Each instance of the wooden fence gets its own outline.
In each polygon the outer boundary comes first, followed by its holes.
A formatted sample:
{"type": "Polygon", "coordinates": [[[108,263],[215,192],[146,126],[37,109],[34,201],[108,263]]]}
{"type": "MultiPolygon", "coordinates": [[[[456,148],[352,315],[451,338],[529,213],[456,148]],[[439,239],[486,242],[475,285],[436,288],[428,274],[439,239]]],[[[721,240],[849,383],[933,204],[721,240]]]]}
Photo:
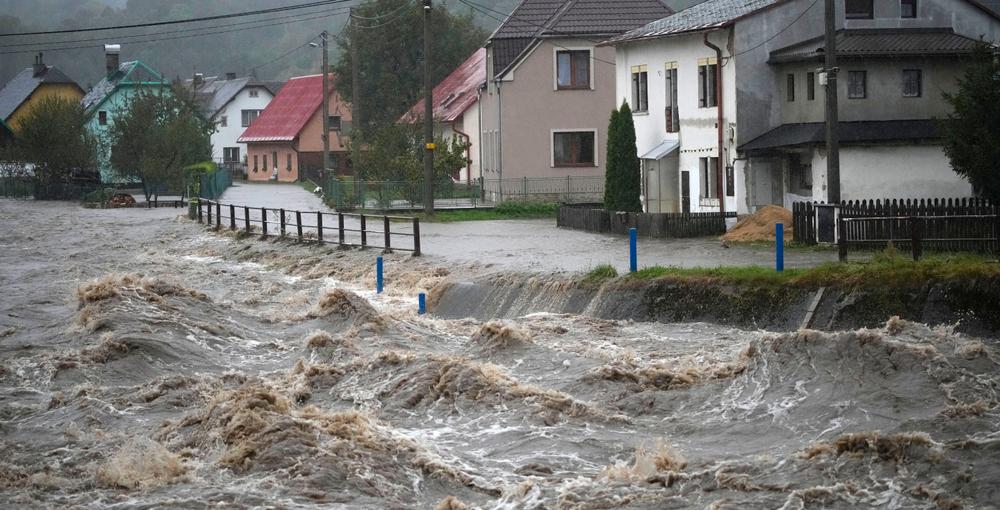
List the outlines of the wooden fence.
{"type": "Polygon", "coordinates": [[[234,231],[241,230],[247,233],[259,233],[263,236],[276,235],[283,237],[294,235],[298,240],[367,248],[376,248],[388,251],[410,251],[416,256],[421,254],[419,218],[414,217],[388,216],[312,211],[308,212],[282,209],[254,208],[205,200],[197,200],[197,220],[219,229],[227,227],[234,231]],[[404,231],[400,223],[413,227],[410,232],[404,231]]]}
{"type": "MultiPolygon", "coordinates": [[[[726,226],[724,217],[719,213],[637,213],[611,212],[594,205],[575,206],[565,205],[558,208],[557,215],[557,226],[600,233],[627,234],[629,228],[636,228],[639,236],[658,238],[681,238],[720,235],[726,232],[726,226]]],[[[728,212],[725,218],[736,218],[736,212],[728,212]]]]}

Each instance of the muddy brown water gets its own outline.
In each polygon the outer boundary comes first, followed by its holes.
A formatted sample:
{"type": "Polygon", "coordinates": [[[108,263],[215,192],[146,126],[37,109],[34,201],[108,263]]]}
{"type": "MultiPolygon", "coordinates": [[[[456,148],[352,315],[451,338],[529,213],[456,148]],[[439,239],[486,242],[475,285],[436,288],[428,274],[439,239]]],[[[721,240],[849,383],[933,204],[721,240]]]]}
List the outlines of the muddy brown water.
{"type": "Polygon", "coordinates": [[[1000,449],[996,341],[887,318],[884,328],[830,333],[746,331],[709,324],[640,323],[541,313],[505,320],[450,320],[416,315],[416,293],[447,281],[478,276],[482,268],[450,265],[438,258],[387,254],[386,294],[372,293],[374,253],[338,250],[210,233],[170,211],[99,211],[64,204],[0,201],[0,472],[1,507],[202,508],[996,508],[1000,499],[1000,449]]]}

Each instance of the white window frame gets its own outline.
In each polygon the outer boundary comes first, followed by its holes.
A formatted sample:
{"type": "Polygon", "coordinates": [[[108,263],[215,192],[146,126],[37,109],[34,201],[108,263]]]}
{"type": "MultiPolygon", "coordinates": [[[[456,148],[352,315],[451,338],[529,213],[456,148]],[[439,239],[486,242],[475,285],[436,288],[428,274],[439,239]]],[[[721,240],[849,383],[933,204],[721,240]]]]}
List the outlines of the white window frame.
{"type": "Polygon", "coordinates": [[[599,148],[600,144],[598,130],[591,128],[559,128],[550,130],[550,167],[559,169],[590,168],[586,165],[572,166],[559,166],[555,165],[554,149],[555,143],[555,135],[558,133],[567,133],[592,132],[594,136],[594,160],[593,167],[600,167],[599,156],[600,152],[599,148]]]}
{"type": "Polygon", "coordinates": [[[589,90],[595,90],[595,73],[594,46],[559,46],[553,45],[552,52],[553,90],[559,92],[565,92],[587,90],[586,88],[578,89],[571,88],[567,89],[560,89],[558,83],[558,53],[564,51],[588,51],[590,56],[589,61],[589,90]]]}

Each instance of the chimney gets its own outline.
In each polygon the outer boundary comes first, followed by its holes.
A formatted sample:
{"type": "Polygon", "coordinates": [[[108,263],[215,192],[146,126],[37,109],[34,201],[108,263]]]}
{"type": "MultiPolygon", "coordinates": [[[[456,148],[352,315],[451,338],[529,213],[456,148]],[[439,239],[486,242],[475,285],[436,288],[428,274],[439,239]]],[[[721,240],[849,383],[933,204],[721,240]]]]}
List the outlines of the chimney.
{"type": "Polygon", "coordinates": [[[106,57],[106,71],[108,76],[110,76],[119,70],[119,61],[121,46],[118,44],[106,44],[104,45],[106,57]]]}
{"type": "Polygon", "coordinates": [[[227,72],[226,75],[226,80],[235,80],[237,76],[238,75],[234,72],[227,72]]]}
{"type": "Polygon", "coordinates": [[[35,59],[35,62],[33,66],[33,76],[38,77],[45,73],[47,68],[43,60],[43,53],[39,52],[35,59]]]}
{"type": "Polygon", "coordinates": [[[204,77],[203,73],[194,73],[192,82],[193,88],[197,89],[199,87],[204,83],[204,77]]]}

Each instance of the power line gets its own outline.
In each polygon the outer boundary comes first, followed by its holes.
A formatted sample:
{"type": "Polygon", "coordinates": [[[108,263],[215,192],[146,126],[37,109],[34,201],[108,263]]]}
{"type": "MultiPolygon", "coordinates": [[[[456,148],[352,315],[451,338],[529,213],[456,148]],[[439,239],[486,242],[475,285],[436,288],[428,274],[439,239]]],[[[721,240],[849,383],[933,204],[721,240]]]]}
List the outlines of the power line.
{"type": "Polygon", "coordinates": [[[730,56],[730,58],[742,55],[750,52],[760,47],[769,42],[784,32],[797,22],[810,10],[817,4],[819,0],[814,0],[808,7],[787,25],[783,28],[768,38],[762,41],[758,44],[750,48],[734,54],[730,56]]]}
{"type": "MultiPolygon", "coordinates": [[[[393,16],[392,18],[375,25],[367,26],[359,24],[355,25],[355,28],[364,29],[377,29],[388,25],[404,17],[406,13],[402,12],[405,8],[410,7],[414,0],[409,0],[395,10],[390,13],[388,13],[384,16],[393,16]]],[[[352,18],[359,19],[374,20],[380,18],[365,18],[352,15],[352,18]]]]}
{"type": "Polygon", "coordinates": [[[411,4],[413,0],[408,0],[404,4],[388,13],[378,15],[374,17],[370,17],[362,16],[356,14],[352,14],[351,17],[355,19],[371,21],[378,21],[385,17],[393,15],[397,12],[407,7],[411,4]]]}
{"type": "Polygon", "coordinates": [[[304,43],[273,59],[269,61],[250,68],[251,72],[255,71],[260,68],[274,63],[285,58],[295,52],[307,46],[319,36],[315,36],[310,39],[304,43]]]}
{"type": "Polygon", "coordinates": [[[143,23],[126,25],[45,31],[0,34],[0,37],[47,35],[127,29],[180,24],[204,21],[209,21],[274,13],[349,2],[355,0],[319,0],[308,3],[265,9],[186,19],[143,23]]]}

